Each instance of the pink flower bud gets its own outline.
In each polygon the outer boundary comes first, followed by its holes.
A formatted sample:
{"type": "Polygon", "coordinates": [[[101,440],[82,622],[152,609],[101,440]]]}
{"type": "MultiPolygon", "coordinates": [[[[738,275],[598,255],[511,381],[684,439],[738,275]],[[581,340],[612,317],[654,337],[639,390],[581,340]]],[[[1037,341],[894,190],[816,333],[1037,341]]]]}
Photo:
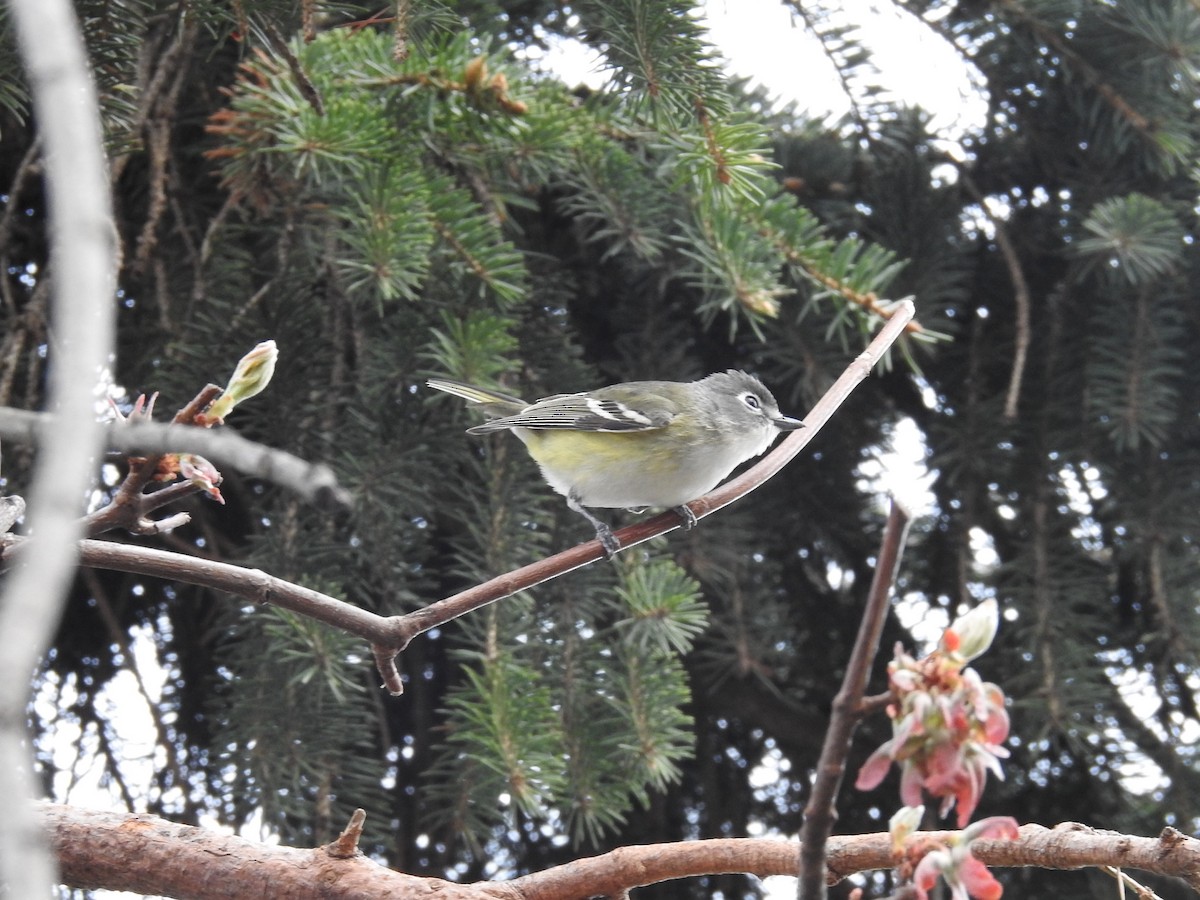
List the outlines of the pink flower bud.
{"type": "Polygon", "coordinates": [[[192,454],[179,454],[178,459],[178,469],[181,476],[195,485],[217,502],[224,504],[224,500],[217,486],[222,482],[222,476],[212,463],[202,457],[192,454]]]}

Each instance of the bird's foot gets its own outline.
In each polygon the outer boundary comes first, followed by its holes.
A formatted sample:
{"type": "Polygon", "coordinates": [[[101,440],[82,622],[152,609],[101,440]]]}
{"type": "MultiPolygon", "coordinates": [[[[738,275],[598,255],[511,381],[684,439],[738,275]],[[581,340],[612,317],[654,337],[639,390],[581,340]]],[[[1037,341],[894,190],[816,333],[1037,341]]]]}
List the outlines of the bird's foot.
{"type": "Polygon", "coordinates": [[[694,512],[686,505],[680,505],[671,509],[683,519],[683,530],[691,530],[699,522],[694,512]]]}
{"type": "Polygon", "coordinates": [[[606,524],[602,522],[595,522],[597,540],[601,543],[607,558],[612,559],[621,547],[620,541],[616,537],[611,528],[606,524]]]}

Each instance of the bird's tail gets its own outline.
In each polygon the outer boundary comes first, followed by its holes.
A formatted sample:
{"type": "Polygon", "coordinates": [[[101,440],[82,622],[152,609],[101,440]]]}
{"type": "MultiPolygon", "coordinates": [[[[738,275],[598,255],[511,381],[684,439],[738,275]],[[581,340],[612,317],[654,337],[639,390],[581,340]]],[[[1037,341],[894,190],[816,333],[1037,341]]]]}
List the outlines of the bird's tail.
{"type": "Polygon", "coordinates": [[[428,387],[454,395],[474,404],[481,404],[491,407],[486,411],[500,414],[507,414],[523,410],[529,405],[520,398],[497,391],[449,379],[438,379],[427,380],[428,387]]]}

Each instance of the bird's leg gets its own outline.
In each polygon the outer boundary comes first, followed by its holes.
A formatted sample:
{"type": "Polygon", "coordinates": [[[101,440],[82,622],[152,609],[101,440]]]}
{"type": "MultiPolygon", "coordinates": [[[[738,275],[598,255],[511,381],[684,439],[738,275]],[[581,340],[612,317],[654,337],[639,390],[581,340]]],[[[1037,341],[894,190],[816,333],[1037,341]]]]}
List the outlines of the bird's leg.
{"type": "Polygon", "coordinates": [[[612,558],[620,548],[620,544],[609,525],[600,520],[581,504],[578,497],[573,492],[567,495],[567,503],[570,508],[586,518],[593,526],[596,532],[596,536],[603,547],[607,557],[612,558]]]}
{"type": "Polygon", "coordinates": [[[697,524],[698,520],[693,511],[686,505],[680,505],[671,509],[684,520],[683,527],[684,531],[689,531],[697,524]]]}

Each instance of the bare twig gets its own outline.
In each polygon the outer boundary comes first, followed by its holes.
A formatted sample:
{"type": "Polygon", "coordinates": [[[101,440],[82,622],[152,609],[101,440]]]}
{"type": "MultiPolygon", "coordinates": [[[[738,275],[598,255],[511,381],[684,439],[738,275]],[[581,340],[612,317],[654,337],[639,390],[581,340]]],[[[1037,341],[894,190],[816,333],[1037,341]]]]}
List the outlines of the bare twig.
{"type": "MultiPolygon", "coordinates": [[[[96,604],[96,610],[112,642],[118,647],[150,717],[160,746],[164,749],[166,756],[165,773],[156,765],[156,777],[162,778],[166,776],[174,779],[175,784],[181,786],[188,782],[180,757],[178,744],[171,739],[169,727],[165,721],[158,703],[156,703],[139,667],[127,631],[121,625],[104,588],[93,570],[85,569],[83,575],[89,591],[96,604]]],[[[184,801],[187,813],[196,813],[189,795],[184,791],[184,801]]],[[[131,812],[137,808],[130,798],[126,797],[126,806],[131,812]]],[[[113,776],[120,777],[115,766],[113,776]]],[[[103,732],[104,723],[99,726],[103,732]]]]}
{"type": "MultiPolygon", "coordinates": [[[[349,493],[338,484],[333,471],[326,465],[309,463],[291,454],[247,440],[226,427],[217,430],[177,424],[168,425],[150,422],[112,422],[103,426],[103,437],[109,448],[128,454],[150,454],[156,457],[171,452],[185,452],[198,454],[218,464],[226,465],[248,474],[282,485],[322,507],[349,506],[349,493]]],[[[36,441],[54,423],[54,417],[46,414],[13,409],[0,409],[0,438],[28,442],[36,441]]],[[[155,472],[156,459],[138,466],[139,476],[145,476],[131,493],[139,495],[155,472]]],[[[88,519],[100,517],[103,510],[88,519]]],[[[162,506],[162,500],[153,505],[162,506]]]]}
{"type": "Polygon", "coordinates": [[[1111,866],[1101,866],[1100,870],[1117,881],[1120,893],[1120,898],[1125,898],[1124,889],[1127,885],[1134,891],[1139,900],[1163,900],[1158,894],[1132,878],[1119,867],[1111,866]]]}
{"type": "MultiPolygon", "coordinates": [[[[263,22],[261,26],[264,34],[273,49],[285,60],[301,94],[319,116],[324,116],[325,110],[320,93],[305,71],[300,61],[293,52],[287,40],[277,28],[269,22],[263,22]]],[[[313,38],[306,33],[305,40],[310,42],[313,38]]]]}
{"type": "Polygon", "coordinates": [[[1009,421],[1017,419],[1021,390],[1031,337],[1031,296],[1017,250],[1010,237],[1005,223],[989,209],[985,197],[962,162],[948,155],[942,156],[957,168],[964,186],[976,201],[992,225],[995,239],[1009,273],[1012,282],[1015,317],[1015,331],[1013,361],[1009,384],[1006,392],[1004,414],[1009,421]]]}
{"type": "Polygon", "coordinates": [[[30,804],[35,792],[25,727],[31,673],[57,627],[77,557],[76,540],[82,527],[76,512],[95,475],[90,462],[100,449],[100,434],[91,411],[92,390],[111,352],[114,321],[113,289],[116,243],[97,98],[72,4],[67,0],[9,0],[17,35],[28,73],[43,146],[51,253],[53,342],[47,403],[60,412],[55,433],[43,448],[31,487],[28,520],[40,539],[36,561],[10,574],[0,599],[0,637],[6,649],[0,656],[0,795],[5,798],[7,813],[0,818],[0,882],[13,897],[45,897],[58,879],[46,841],[30,804]]]}
{"type": "MultiPolygon", "coordinates": [[[[811,441],[907,326],[916,311],[911,301],[905,300],[898,304],[892,317],[864,352],[852,362],[805,418],[805,428],[793,432],[774,450],[751,469],[705,496],[687,504],[697,520],[712,514],[744,496],[776,474],[811,441]]],[[[406,638],[400,650],[415,636],[488,604],[604,558],[606,553],[596,539],[498,577],[400,617],[400,627],[406,638]]],[[[684,522],[676,512],[668,512],[615,531],[622,551],[680,527],[684,522]]]]}
{"type": "Polygon", "coordinates": [[[826,845],[836,817],[835,799],[845,771],[845,761],[853,733],[862,716],[864,695],[872,663],[875,658],[910,520],[907,512],[893,499],[864,613],[841,687],[833,702],[831,719],[826,733],[800,835],[801,844],[798,895],[801,900],[820,900],[826,896],[825,861],[826,845]]]}
{"type": "Polygon", "coordinates": [[[335,841],[325,847],[326,852],[332,857],[344,859],[360,855],[358,844],[362,834],[366,818],[365,809],[359,808],[354,811],[346,827],[335,841]]]}
{"type": "MultiPolygon", "coordinates": [[[[298,586],[256,570],[149,548],[89,540],[80,542],[81,564],[172,579],[214,588],[258,602],[272,603],[368,640],[386,689],[395,696],[401,694],[404,688],[394,659],[417,635],[478,608],[605,557],[598,541],[590,541],[403,616],[383,617],[324,594],[298,586]]],[[[796,432],[751,470],[690,505],[697,519],[712,514],[757,487],[781,469],[815,435],[899,335],[914,312],[911,302],[903,301],[893,319],[834,384],[808,415],[804,432],[796,432]]],[[[624,549],[681,526],[681,519],[673,511],[618,531],[624,549]]],[[[26,539],[0,535],[0,561],[19,556],[26,539]]],[[[202,434],[204,430],[171,426],[177,432],[202,434]]],[[[203,393],[176,418],[188,416],[188,409],[205,397],[203,393]]],[[[145,427],[139,423],[123,426],[120,430],[145,427]]]]}
{"type": "Polygon", "coordinates": [[[409,35],[411,15],[412,0],[396,0],[395,5],[393,53],[393,59],[397,62],[404,62],[409,56],[409,35]]]}

